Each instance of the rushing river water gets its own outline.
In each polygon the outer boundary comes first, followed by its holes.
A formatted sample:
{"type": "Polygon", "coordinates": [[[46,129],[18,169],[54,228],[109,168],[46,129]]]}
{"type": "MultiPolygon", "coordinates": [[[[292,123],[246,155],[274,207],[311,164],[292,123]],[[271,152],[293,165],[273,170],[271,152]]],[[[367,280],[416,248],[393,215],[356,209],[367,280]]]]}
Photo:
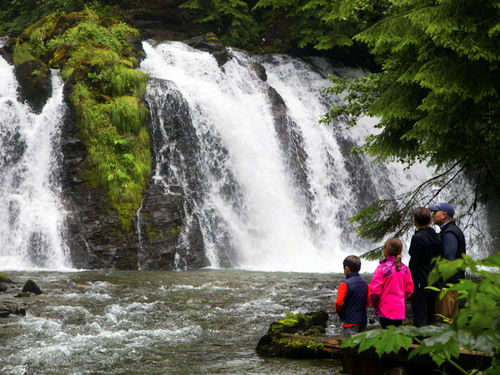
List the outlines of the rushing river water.
{"type": "Polygon", "coordinates": [[[258,272],[208,269],[192,272],[101,271],[61,272],[9,272],[10,277],[21,285],[31,277],[45,293],[16,301],[27,306],[27,317],[12,316],[0,320],[0,374],[5,375],[144,374],[335,374],[340,368],[339,362],[332,360],[296,360],[260,357],[254,351],[260,337],[264,335],[272,322],[283,317],[288,310],[293,313],[326,310],[330,316],[327,334],[336,336],[340,331],[340,323],[333,311],[335,289],[344,276],[340,274],[258,272]]]}

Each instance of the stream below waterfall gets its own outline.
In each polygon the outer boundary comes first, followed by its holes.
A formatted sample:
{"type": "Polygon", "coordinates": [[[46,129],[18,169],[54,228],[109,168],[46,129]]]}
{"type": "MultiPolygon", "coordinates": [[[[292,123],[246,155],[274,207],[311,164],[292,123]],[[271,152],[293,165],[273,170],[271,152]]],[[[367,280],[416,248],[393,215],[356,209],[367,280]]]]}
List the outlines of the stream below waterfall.
{"type": "Polygon", "coordinates": [[[5,375],[42,375],[125,374],[130,375],[187,374],[335,374],[340,368],[340,362],[333,360],[296,360],[260,357],[254,351],[260,337],[264,335],[272,322],[284,317],[287,311],[294,313],[324,310],[330,314],[327,335],[337,335],[340,331],[340,323],[333,309],[336,288],[345,275],[339,274],[264,272],[207,269],[199,271],[175,272],[148,271],[10,272],[9,276],[21,285],[29,278],[34,279],[45,293],[18,301],[27,305],[27,317],[14,316],[0,320],[0,374],[5,375]]]}

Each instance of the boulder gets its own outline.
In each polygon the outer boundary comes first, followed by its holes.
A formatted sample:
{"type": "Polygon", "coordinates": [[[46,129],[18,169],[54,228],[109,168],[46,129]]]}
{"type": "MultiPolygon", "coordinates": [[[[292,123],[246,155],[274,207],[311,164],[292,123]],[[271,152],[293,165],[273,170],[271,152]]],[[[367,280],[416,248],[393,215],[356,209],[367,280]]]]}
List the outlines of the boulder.
{"type": "Polygon", "coordinates": [[[311,333],[320,332],[324,335],[329,315],[324,311],[320,311],[316,312],[311,312],[303,314],[302,313],[296,314],[288,314],[285,318],[272,323],[267,333],[290,333],[308,335],[307,333],[311,333]]]}
{"type": "Polygon", "coordinates": [[[19,94],[22,100],[26,100],[36,113],[40,113],[52,93],[52,88],[49,75],[49,68],[43,62],[36,60],[29,60],[18,65],[15,70],[15,74],[19,84],[19,94]]]}
{"type": "Polygon", "coordinates": [[[226,47],[217,37],[214,33],[207,33],[207,34],[199,36],[194,37],[185,41],[185,43],[194,48],[199,50],[208,52],[213,55],[220,66],[224,65],[228,61],[230,57],[227,51],[226,47]]]}
{"type": "Polygon", "coordinates": [[[37,295],[43,294],[42,290],[41,290],[35,282],[31,279],[30,279],[28,280],[27,280],[22,289],[21,293],[29,293],[37,295]]]}
{"type": "Polygon", "coordinates": [[[325,329],[329,316],[325,311],[319,311],[302,314],[288,314],[285,318],[272,323],[267,334],[262,337],[257,344],[256,351],[259,355],[277,357],[283,357],[300,359],[309,358],[333,358],[338,351],[338,339],[332,344],[332,340],[325,337],[325,329]]]}
{"type": "Polygon", "coordinates": [[[11,279],[9,277],[2,273],[0,273],[0,282],[5,283],[12,283],[11,279]]]}

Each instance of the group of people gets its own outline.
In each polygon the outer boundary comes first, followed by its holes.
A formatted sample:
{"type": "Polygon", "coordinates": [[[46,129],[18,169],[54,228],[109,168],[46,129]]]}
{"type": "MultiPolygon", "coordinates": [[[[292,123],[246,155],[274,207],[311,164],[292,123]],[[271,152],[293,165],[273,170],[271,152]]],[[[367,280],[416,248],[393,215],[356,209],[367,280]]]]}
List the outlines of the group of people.
{"type": "MultiPolygon", "coordinates": [[[[344,337],[366,330],[367,320],[367,307],[372,305],[375,313],[380,319],[381,327],[400,326],[405,318],[405,300],[411,296],[411,302],[414,326],[420,327],[443,321],[443,317],[452,318],[458,313],[457,291],[447,291],[444,298],[439,298],[437,292],[427,289],[432,259],[439,256],[449,260],[460,258],[466,251],[465,236],[454,220],[455,210],[449,203],[439,203],[428,208],[420,207],[413,212],[413,222],[417,230],[412,237],[409,249],[410,260],[408,266],[402,263],[401,254],[404,246],[399,238],[391,238],[386,241],[383,247],[384,258],[377,267],[369,285],[359,274],[361,267],[361,259],[354,255],[347,256],[343,263],[346,278],[339,286],[335,303],[335,310],[343,323],[344,337]],[[439,235],[432,226],[433,223],[441,228],[439,235]]],[[[465,276],[462,272],[447,280],[446,283],[456,283],[465,276]]]]}

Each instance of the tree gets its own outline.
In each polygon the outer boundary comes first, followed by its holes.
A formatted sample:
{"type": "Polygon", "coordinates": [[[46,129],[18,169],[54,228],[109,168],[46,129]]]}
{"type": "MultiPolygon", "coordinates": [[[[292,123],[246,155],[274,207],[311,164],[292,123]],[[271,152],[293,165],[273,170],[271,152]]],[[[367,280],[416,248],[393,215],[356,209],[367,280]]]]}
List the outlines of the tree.
{"type": "MultiPolygon", "coordinates": [[[[335,93],[346,93],[346,103],[333,107],[322,121],[329,122],[340,116],[348,116],[350,125],[354,125],[361,115],[378,117],[380,133],[369,137],[359,150],[381,159],[394,158],[410,165],[418,161],[425,161],[442,173],[442,178],[451,179],[464,174],[474,179],[478,195],[487,198],[489,194],[500,195],[500,97],[500,5],[497,1],[447,0],[393,0],[384,17],[372,26],[357,34],[354,39],[366,44],[382,68],[381,72],[375,73],[350,81],[340,78],[332,78],[333,86],[328,91],[335,93]]],[[[382,201],[367,210],[361,212],[354,218],[364,224],[378,214],[383,225],[372,227],[364,233],[365,237],[377,237],[397,228],[391,222],[391,212],[401,213],[394,204],[382,201]],[[379,207],[390,209],[380,217],[379,207]]],[[[417,195],[410,193],[399,206],[408,209],[417,195]]],[[[435,178],[430,184],[437,183],[435,178]]]]}

